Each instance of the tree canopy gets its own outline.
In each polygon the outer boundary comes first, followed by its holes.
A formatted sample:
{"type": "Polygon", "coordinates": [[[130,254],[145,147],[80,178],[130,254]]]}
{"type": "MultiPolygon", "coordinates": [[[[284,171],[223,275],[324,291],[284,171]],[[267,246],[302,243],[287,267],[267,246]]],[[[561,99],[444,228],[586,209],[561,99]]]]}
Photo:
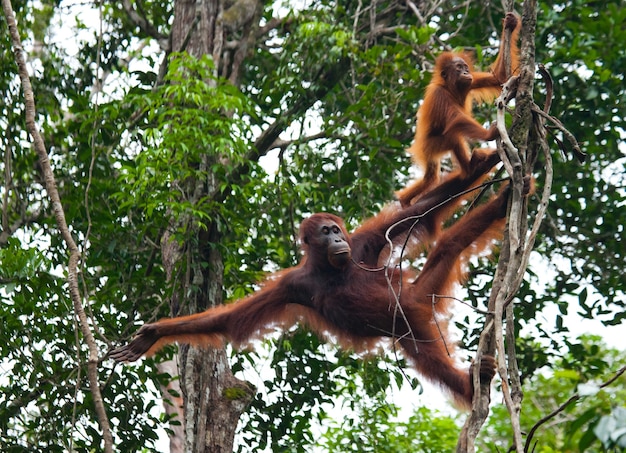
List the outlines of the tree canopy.
{"type": "MultiPolygon", "coordinates": [[[[505,9],[497,2],[424,1],[200,2],[197,11],[183,1],[61,2],[12,2],[36,103],[35,119],[43,137],[69,229],[79,251],[78,286],[86,317],[81,324],[68,284],[68,253],[26,121],[27,110],[5,13],[0,20],[0,130],[2,182],[0,190],[0,450],[9,452],[100,451],[105,449],[97,405],[105,408],[116,451],[158,451],[157,434],[176,427],[160,401],[191,395],[188,368],[180,367],[182,388],[166,389],[172,378],[159,365],[176,354],[173,348],[137,364],[120,366],[105,358],[107,351],[130,338],[140,325],[158,318],[197,311],[249,294],[266,273],[298,263],[297,227],[302,219],[317,210],[338,213],[351,229],[382,208],[416,173],[405,150],[413,139],[415,116],[436,55],[445,48],[473,50],[477,66],[486,67],[494,59],[505,9]],[[91,356],[81,325],[91,330],[97,346],[97,361],[91,356]],[[88,374],[97,369],[101,400],[93,395],[88,374]]],[[[514,300],[517,356],[523,384],[530,383],[521,411],[538,420],[575,393],[575,386],[561,385],[547,408],[532,402],[547,390],[539,384],[546,375],[601,384],[623,368],[623,360],[598,358],[599,347],[571,336],[570,330],[585,319],[620,327],[626,318],[623,269],[626,214],[626,88],[623,71],[626,66],[626,11],[621,0],[587,1],[539,1],[535,38],[535,60],[546,67],[554,81],[551,113],[576,137],[588,159],[578,163],[562,130],[548,127],[554,174],[550,202],[525,279],[514,300]]],[[[386,427],[386,411],[394,412],[389,390],[410,385],[418,395],[419,383],[393,354],[377,359],[340,352],[299,328],[256,345],[258,350],[229,355],[228,363],[237,377],[220,396],[242,404],[236,444],[241,451],[304,451],[377,437],[361,427],[327,422],[337,397],[368,429],[386,427]],[[240,382],[257,375],[255,391],[240,382]],[[337,429],[350,431],[341,441],[337,429]]],[[[614,398],[597,410],[575,412],[568,421],[586,426],[580,437],[549,439],[551,451],[600,442],[606,449],[624,446],[624,398],[614,398]]],[[[485,309],[496,264],[482,259],[473,264],[462,298],[474,307],[485,309]]],[[[482,325],[482,315],[460,309],[454,320],[465,345],[475,350],[482,325]]],[[[399,429],[409,437],[422,431],[432,412],[422,408],[399,429]]],[[[438,451],[425,441],[419,447],[385,433],[387,452],[415,448],[438,451]]],[[[447,418],[429,428],[443,445],[455,445],[446,434],[447,418]]],[[[181,363],[219,363],[183,348],[181,363]]],[[[484,104],[474,111],[481,121],[495,121],[494,106],[484,104]]],[[[537,76],[533,95],[540,105],[548,92],[544,81],[537,76]]],[[[501,441],[487,428],[485,443],[501,441]]]]}

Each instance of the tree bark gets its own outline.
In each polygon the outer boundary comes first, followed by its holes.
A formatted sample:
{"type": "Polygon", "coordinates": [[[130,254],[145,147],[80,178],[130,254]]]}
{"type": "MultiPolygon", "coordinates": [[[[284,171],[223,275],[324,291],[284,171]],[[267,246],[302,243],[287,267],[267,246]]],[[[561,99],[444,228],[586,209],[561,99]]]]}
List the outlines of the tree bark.
{"type": "MultiPolygon", "coordinates": [[[[524,166],[528,159],[530,130],[533,123],[531,111],[533,105],[534,55],[534,41],[537,7],[535,0],[524,0],[523,7],[521,38],[520,73],[517,79],[512,79],[504,85],[503,92],[496,102],[498,106],[498,125],[501,137],[498,150],[511,181],[512,193],[509,203],[509,210],[497,268],[488,305],[489,312],[479,343],[477,361],[483,355],[496,356],[498,372],[501,378],[502,394],[510,416],[515,451],[520,452],[522,447],[519,416],[521,409],[522,393],[515,348],[513,306],[510,302],[520,287],[528,262],[524,257],[531,253],[534,241],[527,239],[528,221],[527,197],[523,194],[524,176],[532,174],[532,165],[524,166]],[[509,90],[516,93],[516,108],[509,136],[504,119],[505,105],[509,90]],[[505,334],[508,342],[505,349],[505,334]]],[[[489,413],[491,383],[481,383],[475,370],[473,380],[476,389],[471,412],[465,423],[457,444],[457,453],[471,453],[475,451],[475,440],[489,413]]]]}
{"type": "MultiPolygon", "coordinates": [[[[36,122],[36,110],[34,94],[27,68],[19,32],[12,5],[9,0],[2,0],[2,8],[8,27],[11,39],[15,61],[17,65],[25,104],[25,120],[28,131],[31,136],[34,148],[37,154],[47,194],[58,228],[69,253],[69,258],[67,266],[67,281],[75,315],[89,352],[86,365],[89,388],[92,395],[94,407],[102,433],[105,453],[113,453],[113,438],[107,413],[103,401],[98,374],[99,355],[97,347],[85,309],[79,287],[78,265],[82,255],[70,231],[52,167],[49,158],[47,149],[36,122]]],[[[83,362],[78,348],[78,363],[83,362]]]]}
{"type": "MultiPolygon", "coordinates": [[[[178,369],[183,400],[182,428],[184,433],[184,451],[196,453],[204,452],[219,453],[232,452],[235,432],[239,418],[250,402],[254,393],[250,386],[233,375],[224,348],[208,350],[182,345],[178,358],[178,369]]],[[[222,238],[214,223],[205,230],[199,228],[188,218],[171,216],[168,231],[163,237],[161,245],[164,269],[169,282],[175,285],[170,303],[173,316],[199,312],[222,303],[223,259],[217,246],[222,238]],[[188,232],[184,244],[172,239],[172,234],[182,228],[188,232]]],[[[224,32],[220,18],[223,13],[222,1],[210,0],[177,0],[174,9],[174,19],[171,32],[171,49],[176,52],[184,51],[197,58],[207,54],[212,56],[217,71],[220,66],[224,32]]],[[[189,163],[206,171],[206,179],[190,179],[178,182],[192,203],[203,197],[215,195],[218,182],[210,172],[211,164],[217,157],[207,155],[200,157],[200,162],[189,163]]]]}
{"type": "MultiPolygon", "coordinates": [[[[180,381],[177,379],[171,379],[167,384],[162,383],[160,388],[164,401],[164,409],[170,420],[170,453],[183,453],[184,449],[184,438],[183,410],[182,392],[180,386],[180,381]]],[[[178,364],[176,360],[170,359],[157,364],[158,374],[167,374],[173,378],[179,375],[178,368],[178,364]]]]}

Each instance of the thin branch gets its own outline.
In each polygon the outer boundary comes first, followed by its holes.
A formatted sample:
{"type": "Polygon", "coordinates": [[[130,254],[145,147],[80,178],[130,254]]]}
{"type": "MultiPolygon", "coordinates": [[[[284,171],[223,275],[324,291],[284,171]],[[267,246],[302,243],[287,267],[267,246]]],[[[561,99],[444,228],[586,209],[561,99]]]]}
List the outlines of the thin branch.
{"type": "Polygon", "coordinates": [[[248,158],[255,161],[261,156],[265,155],[279,135],[290,125],[293,118],[305,112],[317,101],[323,98],[345,75],[345,68],[348,63],[348,59],[342,59],[325,71],[320,71],[316,77],[317,83],[316,88],[304,92],[301,97],[294,102],[286,111],[282,112],[268,128],[264,130],[254,143],[254,148],[250,152],[248,158]]]}
{"type": "Polygon", "coordinates": [[[422,26],[426,25],[426,21],[421,13],[413,1],[409,0],[407,0],[406,3],[409,8],[414,14],[422,26]]]}
{"type": "Polygon", "coordinates": [[[432,297],[450,299],[458,303],[462,304],[466,306],[475,312],[479,314],[485,315],[494,314],[487,310],[483,310],[477,307],[476,307],[460,298],[454,296],[446,295],[431,294],[427,295],[432,297]]]}
{"type": "MultiPolygon", "coordinates": [[[[532,439],[537,429],[563,411],[573,402],[578,401],[581,397],[580,393],[575,393],[555,410],[538,421],[535,424],[531,429],[528,434],[524,448],[524,452],[528,452],[529,450],[532,439]]],[[[599,386],[600,389],[606,388],[626,372],[626,366],[624,366],[616,372],[612,377],[599,386]]]]}
{"type": "MultiPolygon", "coordinates": [[[[320,70],[319,75],[314,78],[319,82],[316,88],[306,91],[288,108],[277,117],[274,122],[265,129],[256,140],[243,160],[244,163],[238,166],[228,177],[229,183],[235,185],[239,183],[241,179],[249,170],[251,166],[246,162],[257,162],[259,158],[267,154],[269,150],[274,148],[274,144],[282,132],[287,129],[295,117],[299,116],[310,108],[317,101],[325,97],[337,84],[346,74],[345,68],[348,63],[348,59],[342,59],[336,63],[325,71],[320,70]]],[[[215,195],[215,200],[218,201],[226,195],[228,191],[224,191],[215,195]]]]}
{"type": "Polygon", "coordinates": [[[542,76],[546,84],[546,98],[543,111],[548,115],[551,108],[553,97],[553,80],[550,74],[547,70],[543,64],[538,64],[538,68],[539,72],[542,76]]]}
{"type": "Polygon", "coordinates": [[[303,137],[299,137],[293,140],[284,140],[277,138],[272,144],[268,150],[269,151],[273,149],[279,149],[283,150],[292,145],[299,145],[323,138],[332,138],[325,131],[321,131],[321,132],[307,136],[303,137]]]}
{"type": "Polygon", "coordinates": [[[545,112],[535,105],[533,108],[533,112],[543,117],[552,123],[560,130],[570,143],[573,151],[578,160],[582,163],[586,160],[587,154],[581,150],[579,145],[574,135],[563,125],[561,121],[545,112]]]}
{"type": "Polygon", "coordinates": [[[254,37],[259,38],[266,35],[271,31],[279,27],[279,26],[283,26],[290,25],[294,21],[292,16],[288,18],[272,18],[263,26],[258,28],[254,37]]]}
{"type": "Polygon", "coordinates": [[[76,316],[78,317],[81,329],[89,350],[89,356],[87,365],[90,388],[104,442],[104,450],[108,453],[113,453],[113,440],[98,381],[98,352],[82,302],[78,283],[77,266],[80,256],[80,252],[69,230],[44,141],[38,129],[35,118],[36,112],[33,89],[30,81],[15,17],[10,0],[2,0],[2,5],[12,41],[14,56],[18,69],[25,101],[25,116],[27,128],[32,138],[44,178],[46,190],[48,194],[58,227],[70,253],[68,265],[68,285],[76,316]]]}
{"type": "Polygon", "coordinates": [[[157,40],[162,48],[163,49],[162,43],[167,41],[167,36],[160,33],[148,19],[135,10],[130,0],[122,0],[122,5],[130,20],[134,24],[143,32],[149,36],[157,40]]]}
{"type": "Polygon", "coordinates": [[[9,238],[19,229],[23,227],[31,224],[39,220],[42,215],[41,210],[37,209],[36,211],[28,215],[23,215],[12,223],[5,226],[3,224],[3,229],[0,233],[0,246],[5,246],[8,242],[9,238]]]}

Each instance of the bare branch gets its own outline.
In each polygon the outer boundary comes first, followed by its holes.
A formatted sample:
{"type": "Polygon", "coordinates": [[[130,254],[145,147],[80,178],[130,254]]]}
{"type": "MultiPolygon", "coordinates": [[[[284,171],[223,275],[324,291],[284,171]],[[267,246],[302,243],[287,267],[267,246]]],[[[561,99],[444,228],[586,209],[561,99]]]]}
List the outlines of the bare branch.
{"type": "Polygon", "coordinates": [[[306,143],[320,139],[325,138],[332,138],[325,132],[323,131],[316,134],[314,134],[304,137],[300,137],[296,139],[292,140],[284,140],[277,138],[268,150],[277,149],[284,149],[292,145],[297,144],[301,144],[306,143]]]}
{"type": "Polygon", "coordinates": [[[587,154],[582,151],[574,135],[556,118],[548,114],[535,105],[533,108],[533,112],[538,114],[554,124],[564,135],[570,143],[572,147],[574,153],[578,160],[582,163],[586,160],[587,154]]]}
{"type": "Polygon", "coordinates": [[[543,64],[538,64],[538,68],[539,72],[542,76],[546,84],[546,98],[544,107],[543,111],[546,113],[549,113],[551,106],[553,98],[553,80],[550,74],[547,70],[543,64]]]}
{"type": "Polygon", "coordinates": [[[258,38],[267,34],[271,31],[281,26],[289,26],[294,22],[294,18],[291,16],[287,18],[273,18],[268,21],[264,26],[258,28],[255,34],[255,37],[258,38]]]}

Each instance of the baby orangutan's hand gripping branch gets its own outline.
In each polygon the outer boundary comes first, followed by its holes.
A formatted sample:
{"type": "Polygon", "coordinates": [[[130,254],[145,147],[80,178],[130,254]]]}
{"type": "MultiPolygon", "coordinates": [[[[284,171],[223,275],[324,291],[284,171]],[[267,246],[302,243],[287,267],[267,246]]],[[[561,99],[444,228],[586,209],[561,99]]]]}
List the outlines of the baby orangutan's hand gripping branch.
{"type": "MultiPolygon", "coordinates": [[[[331,333],[343,346],[359,349],[371,347],[382,337],[394,337],[417,370],[426,377],[448,389],[460,404],[469,406],[473,393],[471,376],[467,369],[459,369],[448,352],[451,345],[444,324],[436,325],[435,317],[446,311],[447,298],[438,299],[436,304],[432,304],[432,295],[450,295],[451,287],[462,278],[460,262],[472,252],[487,248],[501,232],[505,217],[509,191],[507,186],[489,202],[473,210],[444,232],[439,232],[440,223],[452,213],[459,200],[445,201],[470,187],[497,163],[497,153],[478,156],[470,174],[452,176],[418,198],[414,204],[404,209],[395,204],[366,222],[350,236],[341,219],[332,214],[318,213],[302,221],[300,237],[305,256],[299,265],[271,276],[260,290],[247,298],[197,314],[145,324],[130,343],[113,351],[110,356],[119,361],[134,361],[144,355],[153,353],[166,344],[177,342],[219,346],[225,339],[238,346],[276,326],[287,327],[301,321],[319,334],[331,333]],[[398,289],[400,274],[404,280],[399,298],[404,317],[395,314],[386,273],[377,266],[387,245],[386,232],[394,224],[388,235],[391,240],[400,240],[410,233],[421,239],[438,239],[417,279],[407,270],[392,273],[392,286],[398,289]],[[416,224],[414,216],[422,216],[416,224]]],[[[483,357],[480,366],[481,380],[489,383],[495,372],[494,357],[483,357]]]]}
{"type": "MultiPolygon", "coordinates": [[[[501,93],[502,85],[507,79],[504,55],[505,32],[511,32],[510,58],[514,75],[519,71],[517,40],[522,21],[513,13],[508,13],[503,21],[503,27],[500,52],[490,72],[481,72],[473,70],[471,58],[464,53],[444,52],[436,60],[432,79],[426,89],[424,100],[417,114],[416,132],[413,144],[408,150],[412,155],[415,162],[424,172],[423,177],[400,191],[396,195],[403,206],[408,206],[417,195],[433,187],[439,179],[441,158],[450,151],[458,164],[458,173],[467,174],[471,171],[471,153],[467,139],[488,141],[496,139],[499,135],[496,125],[486,129],[473,118],[472,107],[475,100],[487,101],[494,99],[501,93]]],[[[484,153],[484,150],[476,149],[473,153],[484,153]]]]}

